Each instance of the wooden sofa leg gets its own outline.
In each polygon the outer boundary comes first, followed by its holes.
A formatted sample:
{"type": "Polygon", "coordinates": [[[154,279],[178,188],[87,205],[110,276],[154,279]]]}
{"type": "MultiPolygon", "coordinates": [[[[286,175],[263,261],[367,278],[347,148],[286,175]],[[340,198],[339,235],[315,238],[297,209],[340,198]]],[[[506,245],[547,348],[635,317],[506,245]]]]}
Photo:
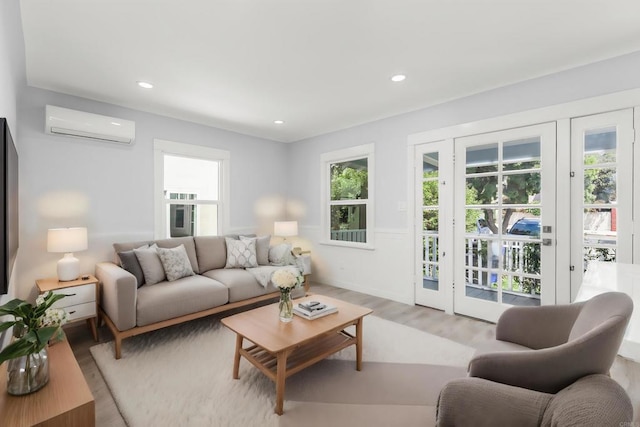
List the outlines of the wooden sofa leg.
{"type": "Polygon", "coordinates": [[[117,360],[121,358],[121,351],[122,339],[116,336],[115,339],[115,359],[117,360]]]}

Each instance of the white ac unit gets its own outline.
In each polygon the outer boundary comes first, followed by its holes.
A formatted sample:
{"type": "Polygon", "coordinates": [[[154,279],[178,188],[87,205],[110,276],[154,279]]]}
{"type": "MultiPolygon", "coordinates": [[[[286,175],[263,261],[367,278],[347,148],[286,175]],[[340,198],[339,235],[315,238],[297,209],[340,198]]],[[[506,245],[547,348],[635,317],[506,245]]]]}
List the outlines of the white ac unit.
{"type": "Polygon", "coordinates": [[[50,105],[46,105],[45,133],[50,134],[65,135],[99,140],[124,144],[132,144],[135,138],[135,122],[127,120],[74,110],[50,105]]]}

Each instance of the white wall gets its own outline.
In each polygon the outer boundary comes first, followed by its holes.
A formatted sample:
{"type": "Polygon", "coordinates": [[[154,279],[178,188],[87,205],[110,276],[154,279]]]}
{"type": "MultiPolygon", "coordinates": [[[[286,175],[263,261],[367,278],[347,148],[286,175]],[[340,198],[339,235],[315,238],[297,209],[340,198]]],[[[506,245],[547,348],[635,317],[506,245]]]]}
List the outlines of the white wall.
{"type": "Polygon", "coordinates": [[[89,234],[89,250],[77,254],[83,271],[93,273],[95,262],[112,258],[112,242],[154,238],[153,176],[153,138],[229,150],[231,154],[231,205],[230,232],[247,230],[270,233],[273,220],[281,217],[284,207],[283,191],[286,187],[286,144],[280,143],[98,102],[34,88],[26,88],[19,101],[19,129],[21,137],[21,195],[21,250],[29,255],[20,263],[18,295],[22,297],[33,296],[35,279],[56,276],[56,261],[63,255],[46,252],[46,229],[56,227],[87,226],[89,234]],[[136,142],[130,146],[44,134],[44,110],[46,104],[54,105],[136,121],[136,142]],[[271,210],[260,215],[256,206],[266,201],[271,210]]]}
{"type": "Polygon", "coordinates": [[[407,137],[411,134],[576,100],[640,87],[640,52],[478,94],[432,107],[298,142],[291,146],[289,154],[292,167],[288,194],[298,208],[291,218],[300,220],[300,230],[313,252],[314,280],[409,303],[413,303],[413,268],[412,237],[407,229],[408,216],[401,206],[407,202],[408,174],[408,156],[407,137]],[[320,220],[320,157],[321,153],[367,143],[375,143],[376,168],[375,187],[376,249],[372,251],[340,248],[318,244],[320,220]]]}

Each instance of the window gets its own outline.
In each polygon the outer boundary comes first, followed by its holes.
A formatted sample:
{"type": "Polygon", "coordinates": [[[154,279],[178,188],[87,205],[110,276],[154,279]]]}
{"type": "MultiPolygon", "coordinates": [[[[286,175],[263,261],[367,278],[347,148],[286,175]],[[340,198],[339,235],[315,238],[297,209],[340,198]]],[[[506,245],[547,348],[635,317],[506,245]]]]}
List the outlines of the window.
{"type": "Polygon", "coordinates": [[[322,194],[324,243],[365,248],[373,248],[373,209],[374,145],[368,144],[323,154],[321,158],[322,168],[322,194]]]}
{"type": "Polygon", "coordinates": [[[230,156],[228,151],[205,147],[158,140],[154,140],[155,181],[155,196],[156,238],[179,237],[205,235],[218,235],[228,228],[228,165],[230,156]]]}

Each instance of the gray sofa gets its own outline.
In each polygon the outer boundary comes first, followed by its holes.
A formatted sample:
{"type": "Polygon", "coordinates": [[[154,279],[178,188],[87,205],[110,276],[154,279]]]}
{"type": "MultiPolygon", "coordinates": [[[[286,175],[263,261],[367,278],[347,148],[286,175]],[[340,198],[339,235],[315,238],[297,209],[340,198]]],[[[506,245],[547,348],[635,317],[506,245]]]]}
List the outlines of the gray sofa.
{"type": "MultiPolygon", "coordinates": [[[[248,271],[242,268],[225,268],[227,261],[227,249],[224,236],[199,236],[113,244],[116,254],[116,262],[101,262],[96,265],[96,276],[101,283],[100,314],[115,337],[115,359],[121,358],[121,347],[123,339],[186,321],[276,298],[279,294],[278,290],[270,283],[265,287],[248,271]],[[122,267],[118,255],[154,243],[160,248],[175,248],[183,244],[192,269],[195,274],[172,281],[165,280],[151,285],[138,286],[139,282],[136,276],[122,267]]],[[[304,295],[304,289],[296,289],[292,295],[296,297],[304,295]]]]}
{"type": "Polygon", "coordinates": [[[443,427],[478,426],[476,427],[513,426],[523,427],[534,426],[616,427],[633,425],[633,408],[629,397],[623,388],[608,376],[596,374],[581,378],[555,394],[551,394],[503,384],[479,378],[464,378],[449,382],[440,393],[437,410],[437,427],[443,427]]]}

